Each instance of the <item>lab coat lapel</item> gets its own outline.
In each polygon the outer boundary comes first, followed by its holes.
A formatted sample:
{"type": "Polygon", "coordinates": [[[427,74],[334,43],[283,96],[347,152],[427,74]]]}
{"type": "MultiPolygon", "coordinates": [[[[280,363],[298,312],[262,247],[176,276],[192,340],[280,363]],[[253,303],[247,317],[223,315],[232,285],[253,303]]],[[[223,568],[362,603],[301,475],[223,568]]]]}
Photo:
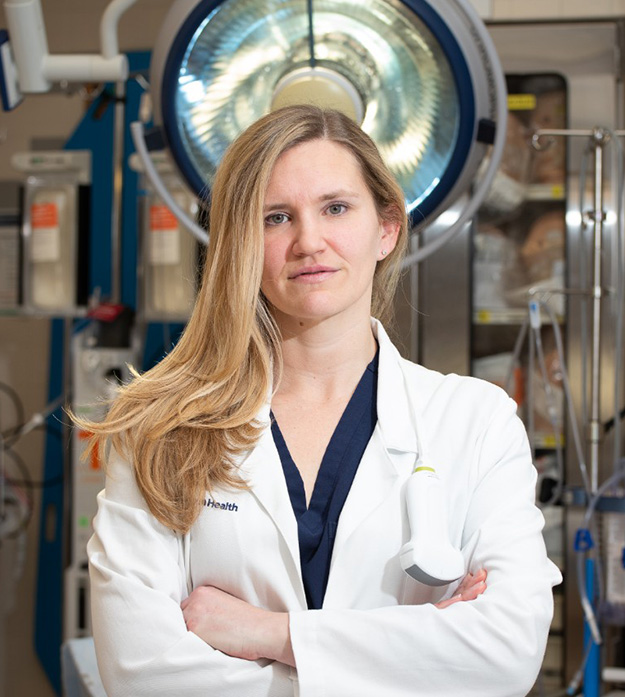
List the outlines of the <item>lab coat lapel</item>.
{"type": "MultiPolygon", "coordinates": [[[[255,447],[244,462],[241,468],[250,486],[251,492],[261,506],[273,520],[284,540],[300,579],[301,575],[297,522],[292,507],[279,455],[275,446],[269,425],[267,425],[255,447]]],[[[268,407],[265,421],[269,424],[268,407]]]]}
{"type": "Polygon", "coordinates": [[[333,554],[338,555],[341,547],[358,526],[387,498],[399,477],[405,478],[410,475],[417,455],[418,441],[414,424],[416,416],[414,407],[407,392],[400,356],[380,324],[374,320],[373,326],[380,348],[378,371],[378,396],[377,400],[378,422],[370,441],[365,451],[340,517],[333,554]]]}
{"type": "Polygon", "coordinates": [[[340,553],[340,549],[357,527],[386,499],[398,477],[397,471],[387,454],[383,445],[379,429],[377,426],[360,463],[354,480],[340,516],[333,552],[334,558],[340,553]]]}

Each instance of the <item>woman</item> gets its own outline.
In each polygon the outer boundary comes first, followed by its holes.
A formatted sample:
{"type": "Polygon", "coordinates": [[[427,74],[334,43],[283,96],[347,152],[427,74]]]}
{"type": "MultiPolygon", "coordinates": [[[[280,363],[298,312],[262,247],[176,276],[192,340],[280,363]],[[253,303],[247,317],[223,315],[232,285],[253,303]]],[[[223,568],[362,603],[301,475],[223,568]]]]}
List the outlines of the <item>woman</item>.
{"type": "Polygon", "coordinates": [[[541,662],[552,611],[551,587],[560,577],[546,556],[541,534],[542,516],[533,505],[534,476],[527,440],[511,400],[497,388],[477,380],[436,374],[401,359],[379,321],[387,315],[407,240],[403,196],[371,141],[353,122],[338,113],[304,106],[279,110],[251,126],[227,151],[211,191],[210,238],[202,286],[189,325],[175,349],[159,365],[124,388],[103,424],[89,424],[97,439],[111,441],[108,474],[90,544],[93,625],[100,670],[109,695],[331,696],[356,695],[524,695],[531,687],[541,662]],[[464,584],[431,589],[408,577],[399,566],[399,551],[409,535],[403,489],[424,446],[446,488],[451,542],[463,551],[467,574],[464,584]]]}

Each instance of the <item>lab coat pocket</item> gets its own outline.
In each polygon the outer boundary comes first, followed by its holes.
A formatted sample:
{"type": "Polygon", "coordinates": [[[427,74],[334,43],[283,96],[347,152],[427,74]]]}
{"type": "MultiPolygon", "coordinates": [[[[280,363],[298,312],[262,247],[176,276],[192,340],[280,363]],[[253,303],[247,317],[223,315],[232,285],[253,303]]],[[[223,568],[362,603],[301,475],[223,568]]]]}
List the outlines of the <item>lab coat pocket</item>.
{"type": "Polygon", "coordinates": [[[206,494],[203,509],[190,533],[189,568],[192,588],[204,585],[215,586],[239,598],[268,609],[284,611],[301,605],[293,600],[301,584],[298,568],[294,567],[280,531],[271,517],[250,490],[216,489],[210,494],[206,494]]]}

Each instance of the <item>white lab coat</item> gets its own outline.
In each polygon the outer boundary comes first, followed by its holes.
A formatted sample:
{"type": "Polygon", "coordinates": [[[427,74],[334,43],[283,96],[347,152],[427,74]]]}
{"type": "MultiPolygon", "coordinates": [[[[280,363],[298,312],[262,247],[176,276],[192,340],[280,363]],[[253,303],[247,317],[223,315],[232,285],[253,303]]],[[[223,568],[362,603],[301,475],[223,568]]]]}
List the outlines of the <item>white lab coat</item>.
{"type": "Polygon", "coordinates": [[[268,427],[241,467],[251,489],[215,491],[188,535],[181,536],[162,526],[149,512],[127,464],[115,456],[99,504],[94,535],[89,544],[93,623],[99,669],[109,697],[173,696],[196,697],[379,697],[519,697],[529,692],[541,664],[552,613],[552,588],[562,577],[547,557],[542,537],[543,517],[534,502],[535,474],[524,429],[516,414],[516,405],[498,388],[477,379],[437,374],[402,359],[379,324],[373,323],[380,347],[378,390],[378,423],[364,455],[340,517],[323,610],[307,610],[300,569],[297,527],[279,458],[268,427]],[[451,541],[463,550],[467,570],[488,569],[487,591],[476,600],[438,610],[432,603],[452,595],[456,585],[435,589],[414,581],[401,570],[398,553],[409,534],[402,489],[413,468],[418,449],[417,429],[427,444],[427,455],[446,485],[451,541]],[[297,670],[268,660],[248,661],[224,655],[187,630],[179,604],[195,586],[211,584],[264,609],[290,612],[290,629],[297,670]]]}

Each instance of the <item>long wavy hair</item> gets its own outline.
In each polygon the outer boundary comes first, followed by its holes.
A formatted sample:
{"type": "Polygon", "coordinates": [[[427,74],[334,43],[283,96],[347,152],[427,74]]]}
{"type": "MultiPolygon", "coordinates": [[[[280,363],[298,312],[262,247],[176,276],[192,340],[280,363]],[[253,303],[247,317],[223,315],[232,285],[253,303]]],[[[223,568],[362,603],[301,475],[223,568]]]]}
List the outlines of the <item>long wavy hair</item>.
{"type": "Polygon", "coordinates": [[[382,160],[372,140],[353,121],[340,112],[309,106],[293,106],[274,111],[247,128],[229,147],[217,172],[211,192],[208,246],[201,285],[191,317],[177,345],[158,364],[123,387],[102,422],[74,421],[93,434],[91,445],[103,453],[109,444],[132,463],[137,483],[152,514],[167,527],[184,534],[200,513],[206,491],[216,486],[247,487],[236,468],[241,456],[255,445],[263,426],[256,419],[281,368],[281,339],[270,308],[261,291],[264,242],[263,200],[275,163],[284,152],[304,142],[327,139],[347,148],[359,163],[381,220],[398,222],[400,229],[396,246],[389,256],[378,262],[373,283],[372,314],[384,321],[389,315],[408,235],[403,192],[382,160]]]}

